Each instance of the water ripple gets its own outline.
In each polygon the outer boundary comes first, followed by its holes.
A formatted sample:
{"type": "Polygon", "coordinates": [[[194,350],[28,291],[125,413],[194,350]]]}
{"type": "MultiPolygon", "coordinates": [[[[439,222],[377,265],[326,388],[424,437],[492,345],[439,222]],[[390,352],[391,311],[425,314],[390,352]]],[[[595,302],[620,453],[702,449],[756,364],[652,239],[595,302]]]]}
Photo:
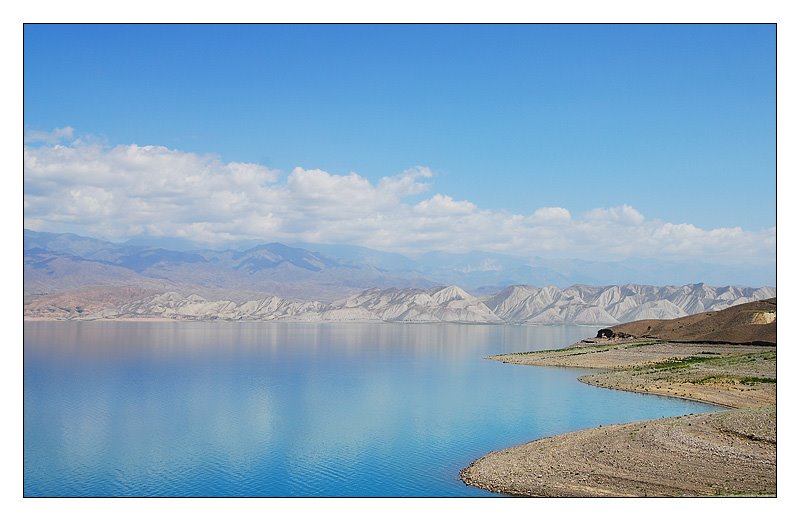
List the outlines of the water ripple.
{"type": "MultiPolygon", "coordinates": [[[[576,381],[577,371],[514,366],[483,360],[484,355],[500,352],[531,350],[538,327],[507,333],[512,326],[467,327],[448,325],[359,325],[223,324],[200,328],[192,324],[147,324],[118,331],[114,325],[39,324],[25,324],[24,350],[24,492],[26,496],[164,496],[174,497],[299,496],[401,497],[482,496],[488,494],[458,481],[458,470],[482,454],[542,436],[603,424],[710,410],[707,405],[593,388],[576,381]]],[[[585,329],[573,328],[564,343],[587,336],[585,329]]]]}

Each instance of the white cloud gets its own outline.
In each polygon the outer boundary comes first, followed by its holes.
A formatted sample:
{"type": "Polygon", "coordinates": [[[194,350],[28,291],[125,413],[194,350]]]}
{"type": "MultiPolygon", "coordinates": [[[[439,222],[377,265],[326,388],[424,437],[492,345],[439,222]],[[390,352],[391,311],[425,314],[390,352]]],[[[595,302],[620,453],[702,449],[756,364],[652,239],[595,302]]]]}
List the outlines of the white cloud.
{"type": "Polygon", "coordinates": [[[556,223],[561,222],[565,223],[571,221],[571,214],[567,209],[559,207],[544,207],[536,210],[532,213],[533,222],[552,223],[556,223]]]}
{"type": "Polygon", "coordinates": [[[49,132],[45,131],[39,131],[31,130],[24,133],[24,143],[42,143],[54,144],[73,139],[74,131],[72,127],[67,126],[62,128],[56,128],[49,132]]]}
{"type": "Polygon", "coordinates": [[[454,201],[451,197],[446,195],[436,194],[432,198],[422,201],[415,205],[414,210],[419,213],[430,216],[461,215],[467,215],[473,213],[476,209],[476,205],[468,201],[454,201]]]}
{"type": "Polygon", "coordinates": [[[430,183],[421,183],[416,180],[420,178],[432,178],[433,174],[430,169],[426,167],[419,166],[406,170],[399,175],[394,177],[386,177],[381,180],[378,185],[379,189],[391,192],[401,197],[420,194],[430,189],[430,183]]]}
{"type": "Polygon", "coordinates": [[[410,254],[433,249],[448,251],[484,250],[524,255],[540,255],[600,259],[658,256],[684,259],[774,261],[776,228],[755,232],[734,228],[702,229],[694,225],[666,223],[646,217],[631,205],[594,209],[575,219],[567,208],[551,207],[539,208],[527,215],[481,209],[473,202],[438,193],[414,204],[407,199],[428,192],[433,174],[427,167],[416,167],[374,183],[357,173],[341,175],[296,167],[287,177],[255,163],[224,163],[214,156],[188,153],[157,146],[124,145],[109,147],[75,140],[69,145],[44,142],[24,149],[24,223],[30,228],[53,231],[71,231],[111,239],[123,239],[136,234],[183,237],[217,247],[238,240],[350,243],[410,254]]]}
{"type": "Polygon", "coordinates": [[[591,221],[608,222],[631,225],[639,225],[643,223],[645,219],[643,215],[634,208],[628,205],[611,208],[600,208],[594,209],[586,213],[586,218],[591,221]]]}

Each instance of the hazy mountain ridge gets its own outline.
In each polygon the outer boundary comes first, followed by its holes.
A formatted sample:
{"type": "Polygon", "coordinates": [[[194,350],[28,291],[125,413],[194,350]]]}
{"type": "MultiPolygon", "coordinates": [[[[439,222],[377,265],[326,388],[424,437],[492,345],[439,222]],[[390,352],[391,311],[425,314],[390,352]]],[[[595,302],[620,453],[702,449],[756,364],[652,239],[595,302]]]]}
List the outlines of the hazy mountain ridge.
{"type": "Polygon", "coordinates": [[[670,319],[707,311],[717,311],[734,305],[776,297],[775,288],[743,288],[729,287],[716,288],[703,284],[661,287],[627,284],[629,285],[600,287],[577,285],[562,289],[551,287],[512,286],[491,297],[478,298],[455,286],[430,289],[370,289],[327,304],[316,300],[304,301],[273,296],[239,303],[228,299],[210,300],[195,294],[184,296],[174,291],[144,296],[138,294],[114,300],[105,295],[102,304],[80,301],[80,297],[69,300],[43,297],[25,304],[25,317],[30,318],[75,319],[126,319],[149,318],[185,320],[280,320],[310,322],[360,322],[367,321],[419,323],[440,322],[547,325],[564,324],[610,325],[648,319],[670,319]]]}
{"type": "MultiPolygon", "coordinates": [[[[276,243],[257,245],[244,250],[204,250],[178,251],[132,243],[119,244],[70,234],[43,233],[24,230],[24,313],[27,318],[82,319],[147,318],[202,320],[256,320],[430,322],[537,324],[616,324],[638,320],[674,318],[777,296],[775,288],[715,287],[705,284],[661,286],[638,284],[610,285],[574,284],[565,288],[567,277],[558,273],[555,261],[532,260],[538,267],[511,256],[475,252],[463,254],[432,252],[415,260],[399,255],[352,246],[324,247],[327,253],[276,243]],[[506,284],[478,297],[456,284],[451,279],[476,282],[515,280],[559,280],[559,284],[506,284]],[[446,283],[434,282],[438,276],[446,283]],[[427,279],[422,273],[435,274],[427,279]]],[[[564,260],[564,274],[577,267],[616,265],[564,260]]]]}
{"type": "Polygon", "coordinates": [[[133,286],[190,294],[195,293],[206,298],[247,298],[268,294],[299,299],[317,299],[334,300],[371,287],[409,287],[430,288],[438,285],[413,272],[393,273],[368,265],[338,259],[300,248],[294,248],[278,243],[263,244],[244,250],[206,250],[176,251],[126,243],[120,244],[69,234],[41,233],[24,229],[24,289],[26,295],[55,293],[92,287],[133,286]]]}
{"type": "MultiPolygon", "coordinates": [[[[370,288],[388,289],[394,287],[427,289],[454,284],[477,296],[491,297],[508,286],[563,287],[578,283],[602,286],[628,281],[655,286],[701,280],[710,283],[718,280],[739,285],[768,285],[740,281],[774,279],[774,268],[703,267],[694,262],[691,268],[682,267],[681,277],[667,276],[664,261],[635,259],[623,262],[607,262],[564,259],[521,258],[510,255],[484,252],[455,253],[431,252],[413,258],[357,246],[304,244],[293,246],[276,243],[256,245],[241,250],[165,249],[169,241],[161,240],[149,245],[133,240],[121,244],[70,234],[57,234],[24,230],[24,295],[51,294],[94,287],[139,287],[161,292],[173,291],[185,295],[196,294],[207,299],[232,299],[238,301],[263,298],[265,294],[297,299],[331,302],[370,288]],[[753,277],[754,270],[762,274],[753,277]]],[[[529,321],[534,308],[528,313],[517,308],[510,320],[529,321]]],[[[604,315],[598,310],[585,309],[584,315],[596,315],[596,321],[604,315]]],[[[561,314],[556,310],[550,310],[554,321],[561,314]]],[[[619,306],[631,306],[631,302],[620,302],[619,306]]],[[[605,310],[615,317],[620,312],[605,310]]]]}

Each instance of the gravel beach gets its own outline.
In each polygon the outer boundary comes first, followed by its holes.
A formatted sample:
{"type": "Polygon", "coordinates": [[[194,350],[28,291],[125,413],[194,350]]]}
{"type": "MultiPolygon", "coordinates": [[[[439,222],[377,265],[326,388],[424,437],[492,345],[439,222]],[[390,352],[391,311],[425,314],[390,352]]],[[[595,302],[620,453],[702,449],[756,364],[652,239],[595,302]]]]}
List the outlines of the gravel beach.
{"type": "Polygon", "coordinates": [[[489,357],[507,363],[601,369],[580,378],[584,383],[617,389],[679,397],[727,406],[735,409],[721,412],[607,426],[550,437],[488,454],[461,471],[461,478],[466,484],[509,495],[556,497],[620,497],[775,496],[777,488],[777,447],[776,376],[777,358],[775,346],[676,343],[657,340],[612,340],[589,339],[563,349],[489,357]]]}

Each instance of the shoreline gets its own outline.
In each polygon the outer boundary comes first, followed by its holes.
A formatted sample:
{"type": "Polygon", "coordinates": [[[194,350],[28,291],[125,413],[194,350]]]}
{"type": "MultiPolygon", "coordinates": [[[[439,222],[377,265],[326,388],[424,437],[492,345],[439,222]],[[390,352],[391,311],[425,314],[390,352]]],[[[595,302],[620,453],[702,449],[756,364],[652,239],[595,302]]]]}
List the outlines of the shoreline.
{"type": "Polygon", "coordinates": [[[676,398],[725,408],[726,409],[737,409],[729,405],[725,405],[716,401],[706,400],[700,399],[695,397],[677,396],[669,392],[649,391],[634,390],[622,387],[618,387],[606,386],[584,381],[581,379],[588,375],[583,375],[577,379],[588,385],[596,387],[624,391],[638,394],[659,396],[672,398],[676,398]]]}
{"type": "Polygon", "coordinates": [[[162,317],[113,317],[83,318],[59,318],[35,316],[23,316],[23,322],[54,322],[63,323],[72,322],[76,323],[95,322],[153,322],[212,323],[286,323],[309,324],[372,324],[433,325],[442,324],[476,326],[501,326],[535,328],[552,328],[575,327],[598,328],[596,324],[524,324],[508,323],[453,321],[395,321],[373,320],[316,320],[276,319],[234,319],[212,318],[184,318],[162,317]]]}
{"type": "Polygon", "coordinates": [[[776,347],[696,343],[673,343],[662,341],[597,341],[588,339],[561,349],[486,357],[504,363],[558,367],[578,367],[600,370],[577,378],[588,385],[626,391],[687,399],[728,408],[723,411],[604,426],[539,439],[517,446],[489,453],[475,460],[460,472],[460,478],[467,485],[513,496],[548,497],[682,497],[719,496],[774,497],[777,493],[777,472],[776,347]]]}

